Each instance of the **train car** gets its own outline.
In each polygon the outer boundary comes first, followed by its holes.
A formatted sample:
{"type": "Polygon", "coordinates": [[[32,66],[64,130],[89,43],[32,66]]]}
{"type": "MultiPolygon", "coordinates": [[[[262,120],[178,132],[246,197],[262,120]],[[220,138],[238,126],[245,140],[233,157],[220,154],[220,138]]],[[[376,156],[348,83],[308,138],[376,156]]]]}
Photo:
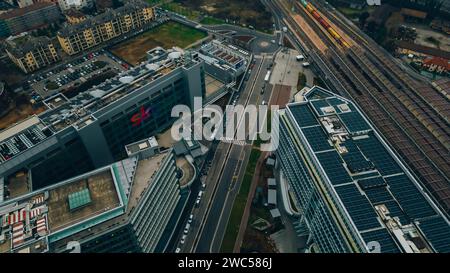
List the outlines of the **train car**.
{"type": "Polygon", "coordinates": [[[348,47],[346,48],[350,48],[350,46],[345,40],[341,39],[342,45],[343,46],[348,47]]]}
{"type": "Polygon", "coordinates": [[[322,17],[319,19],[319,23],[326,29],[330,28],[331,27],[322,17]]]}
{"type": "Polygon", "coordinates": [[[328,31],[336,40],[340,40],[342,37],[332,28],[330,28],[326,30],[328,30],[328,31]]]}
{"type": "Polygon", "coordinates": [[[329,33],[337,42],[339,45],[350,48],[350,46],[331,26],[326,20],[322,18],[313,5],[304,0],[300,0],[300,2],[314,18],[317,22],[319,22],[321,26],[325,28],[329,33]]]}
{"type": "Polygon", "coordinates": [[[322,17],[314,10],[312,13],[313,17],[317,20],[318,20],[322,17]]]}

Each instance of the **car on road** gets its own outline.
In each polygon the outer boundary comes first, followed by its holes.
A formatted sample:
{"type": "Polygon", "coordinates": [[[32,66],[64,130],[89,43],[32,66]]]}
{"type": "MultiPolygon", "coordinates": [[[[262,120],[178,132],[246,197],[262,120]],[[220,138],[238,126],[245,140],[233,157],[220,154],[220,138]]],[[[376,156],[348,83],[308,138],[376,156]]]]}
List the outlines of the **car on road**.
{"type": "Polygon", "coordinates": [[[183,233],[186,234],[188,234],[190,228],[190,224],[189,223],[187,224],[186,225],[183,233]]]}
{"type": "Polygon", "coordinates": [[[184,244],[186,239],[187,235],[183,235],[180,241],[180,244],[184,244]]]}
{"type": "Polygon", "coordinates": [[[200,191],[196,200],[196,201],[195,205],[198,206],[199,206],[203,192],[204,191],[200,191]]]}
{"type": "Polygon", "coordinates": [[[188,223],[192,223],[193,219],[193,216],[195,215],[191,214],[190,215],[188,221],[188,223]]]}
{"type": "Polygon", "coordinates": [[[175,253],[179,253],[181,250],[181,248],[177,248],[175,251],[175,253]]]}

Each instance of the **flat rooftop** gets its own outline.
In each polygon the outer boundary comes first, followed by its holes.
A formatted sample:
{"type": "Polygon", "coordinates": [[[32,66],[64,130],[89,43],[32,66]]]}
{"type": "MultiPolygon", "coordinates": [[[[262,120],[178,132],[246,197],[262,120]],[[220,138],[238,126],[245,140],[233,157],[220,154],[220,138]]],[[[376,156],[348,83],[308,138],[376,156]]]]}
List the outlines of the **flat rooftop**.
{"type": "Polygon", "coordinates": [[[122,187],[127,197],[127,203],[126,210],[118,215],[98,224],[92,226],[88,229],[81,229],[76,233],[70,234],[72,235],[57,241],[54,248],[58,249],[65,248],[67,242],[84,238],[93,234],[98,234],[107,230],[116,225],[125,223],[127,221],[130,214],[136,207],[144,191],[148,189],[152,182],[152,178],[168,155],[168,151],[163,153],[158,154],[146,159],[138,160],[134,157],[118,162],[112,165],[112,169],[117,174],[116,178],[120,177],[122,187]],[[126,182],[128,176],[133,176],[132,181],[126,182]]]}
{"type": "MultiPolygon", "coordinates": [[[[394,252],[405,251],[405,247],[400,247],[399,240],[389,227],[394,220],[401,227],[405,237],[407,231],[417,235],[413,240],[419,238],[431,245],[432,249],[439,252],[450,252],[450,225],[411,175],[406,167],[398,160],[393,152],[353,103],[319,87],[313,87],[305,96],[305,102],[287,104],[287,110],[299,129],[301,137],[308,143],[308,149],[315,161],[319,163],[330,185],[365,242],[376,240],[382,244],[383,252],[394,252]]],[[[429,248],[423,247],[420,252],[428,252],[429,248]]]]}
{"type": "Polygon", "coordinates": [[[127,145],[126,145],[125,149],[126,149],[128,156],[133,155],[139,152],[147,149],[156,148],[159,146],[158,142],[155,137],[150,137],[150,138],[127,145]]]}
{"type": "MultiPolygon", "coordinates": [[[[114,225],[127,221],[129,215],[136,207],[143,193],[152,184],[154,176],[170,153],[171,149],[148,158],[140,160],[136,157],[131,157],[113,164],[51,186],[5,202],[0,207],[0,239],[0,252],[17,252],[27,246],[32,245],[29,249],[21,250],[27,252],[35,252],[47,250],[48,242],[57,242],[63,247],[70,240],[78,240],[89,234],[98,234],[109,229],[114,225]]],[[[187,166],[182,167],[189,170],[185,173],[191,173],[187,166]]]]}
{"type": "Polygon", "coordinates": [[[208,98],[209,96],[213,95],[217,92],[221,90],[222,90],[225,85],[224,83],[218,80],[207,74],[205,74],[206,97],[208,98]]]}
{"type": "Polygon", "coordinates": [[[114,173],[113,167],[109,166],[68,180],[38,191],[33,192],[5,202],[0,206],[0,220],[2,224],[0,231],[0,251],[5,252],[41,252],[47,250],[48,237],[59,232],[74,232],[68,227],[72,228],[82,223],[88,223],[93,218],[97,218],[123,206],[121,199],[121,190],[118,186],[119,180],[114,173]],[[88,195],[88,199],[78,198],[88,195]]]}
{"type": "Polygon", "coordinates": [[[8,128],[0,132],[0,163],[4,162],[10,159],[24,151],[36,145],[53,135],[53,132],[43,123],[39,117],[35,116],[31,116],[31,117],[11,126],[8,128]]]}
{"type": "Polygon", "coordinates": [[[106,170],[101,172],[81,179],[68,184],[64,186],[58,187],[49,191],[49,198],[47,202],[48,206],[48,220],[50,231],[56,231],[95,216],[113,208],[120,206],[119,196],[112,176],[111,169],[106,170]],[[76,209],[71,210],[69,206],[69,195],[82,191],[83,190],[88,190],[90,197],[90,202],[84,206],[76,209]]]}
{"type": "Polygon", "coordinates": [[[243,65],[246,59],[250,56],[249,52],[238,48],[230,44],[221,42],[222,41],[214,40],[212,42],[205,44],[201,46],[200,52],[218,60],[223,64],[227,64],[234,68],[238,68],[243,65]]]}
{"type": "Polygon", "coordinates": [[[154,175],[158,170],[160,168],[161,164],[168,155],[166,151],[165,153],[157,154],[147,159],[139,160],[136,170],[135,178],[133,184],[133,188],[132,188],[129,200],[128,207],[127,211],[130,212],[134,209],[143,192],[151,185],[152,179],[154,175]]]}

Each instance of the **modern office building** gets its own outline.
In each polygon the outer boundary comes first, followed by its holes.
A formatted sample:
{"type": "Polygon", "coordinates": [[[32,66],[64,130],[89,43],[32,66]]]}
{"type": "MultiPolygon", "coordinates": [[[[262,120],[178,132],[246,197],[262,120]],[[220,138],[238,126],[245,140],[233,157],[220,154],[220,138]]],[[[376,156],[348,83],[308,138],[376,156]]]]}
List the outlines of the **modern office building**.
{"type": "Polygon", "coordinates": [[[38,28],[58,21],[62,18],[60,10],[55,3],[47,2],[38,2],[31,5],[27,6],[23,8],[16,9],[0,14],[0,34],[3,37],[7,37],[11,35],[16,35],[20,33],[38,28]]]}
{"type": "Polygon", "coordinates": [[[105,12],[94,17],[90,17],[77,24],[69,24],[65,26],[59,31],[57,36],[63,50],[67,53],[71,55],[78,53],[129,32],[143,27],[154,19],[154,13],[153,9],[148,3],[137,0],[126,1],[125,5],[116,9],[109,9],[105,12]]]}
{"type": "Polygon", "coordinates": [[[171,225],[180,218],[179,204],[183,203],[180,177],[191,176],[187,179],[195,179],[196,172],[185,173],[177,165],[177,159],[172,149],[160,150],[154,137],[126,146],[128,151],[133,151],[133,156],[123,160],[14,199],[2,204],[0,208],[0,252],[26,253],[47,252],[66,252],[70,242],[78,242],[81,247],[81,252],[97,253],[102,252],[146,252],[159,252],[163,251],[169,237],[163,235],[166,229],[174,229],[171,225]]]}
{"type": "Polygon", "coordinates": [[[199,51],[199,57],[205,62],[205,66],[209,73],[225,83],[236,81],[236,78],[244,73],[250,57],[250,53],[235,46],[219,40],[214,40],[209,43],[202,45],[199,51]]]}
{"type": "Polygon", "coordinates": [[[123,147],[129,143],[140,140],[150,135],[155,135],[170,128],[175,118],[171,117],[172,108],[179,103],[193,107],[194,96],[203,97],[205,93],[205,85],[203,63],[196,57],[195,53],[170,51],[166,59],[151,64],[147,63],[131,68],[125,72],[69,99],[62,94],[57,94],[44,101],[48,110],[37,116],[33,116],[0,132],[0,177],[4,178],[0,186],[5,192],[0,201],[16,195],[11,192],[20,185],[11,184],[9,177],[14,178],[17,172],[29,173],[28,188],[36,190],[74,176],[112,163],[127,157],[123,147]]]}
{"type": "Polygon", "coordinates": [[[71,8],[79,10],[85,8],[93,8],[94,6],[94,0],[58,0],[58,3],[61,10],[64,11],[71,9],[71,8]]]}
{"type": "Polygon", "coordinates": [[[25,73],[29,73],[59,61],[60,58],[53,44],[49,38],[44,36],[38,37],[33,37],[26,35],[12,39],[8,39],[6,42],[6,52],[11,60],[25,73]]]}
{"type": "Polygon", "coordinates": [[[377,249],[381,252],[450,252],[450,224],[436,204],[431,200],[430,196],[371,124],[351,101],[318,87],[314,87],[304,96],[304,101],[288,104],[280,114],[279,140],[280,144],[276,154],[282,173],[296,197],[296,204],[301,212],[301,223],[304,229],[308,230],[314,251],[321,252],[366,252],[377,249]]]}

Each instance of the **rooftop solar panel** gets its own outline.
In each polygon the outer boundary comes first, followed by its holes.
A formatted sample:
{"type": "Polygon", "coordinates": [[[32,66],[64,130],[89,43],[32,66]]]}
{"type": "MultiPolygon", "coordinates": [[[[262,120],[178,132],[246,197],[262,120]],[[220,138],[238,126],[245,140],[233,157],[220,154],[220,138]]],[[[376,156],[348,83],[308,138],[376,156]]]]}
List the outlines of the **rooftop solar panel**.
{"type": "Polygon", "coordinates": [[[369,199],[373,204],[382,203],[389,200],[393,200],[394,198],[390,193],[385,187],[381,187],[383,188],[373,188],[364,190],[364,191],[369,199]]]}
{"type": "Polygon", "coordinates": [[[398,204],[393,200],[385,202],[384,203],[389,211],[390,216],[393,217],[398,217],[400,221],[401,224],[404,225],[408,224],[411,222],[406,215],[402,210],[398,204]]]}
{"type": "Polygon", "coordinates": [[[378,176],[379,177],[375,177],[358,180],[358,183],[360,187],[364,190],[371,188],[381,187],[387,185],[387,184],[382,177],[378,176]]]}
{"type": "Polygon", "coordinates": [[[306,95],[307,99],[311,100],[314,99],[324,99],[328,97],[332,97],[335,95],[325,92],[324,92],[316,88],[311,92],[310,92],[306,95]]]}
{"type": "Polygon", "coordinates": [[[335,97],[331,97],[333,98],[327,98],[326,100],[329,104],[333,106],[338,105],[345,103],[346,103],[346,102],[342,100],[335,97]]]}
{"type": "Polygon", "coordinates": [[[395,174],[403,172],[402,170],[375,136],[373,133],[369,133],[369,137],[367,138],[355,140],[354,141],[359,148],[362,152],[369,160],[373,162],[375,166],[383,176],[386,175],[395,174]]]}
{"type": "Polygon", "coordinates": [[[363,238],[367,245],[370,242],[378,242],[380,245],[380,252],[383,253],[398,253],[402,252],[400,250],[388,232],[385,228],[381,229],[367,232],[361,234],[363,238]]]}
{"type": "Polygon", "coordinates": [[[405,212],[410,218],[415,219],[431,216],[437,214],[424,197],[419,191],[419,190],[413,183],[406,175],[402,174],[397,176],[389,177],[385,178],[389,186],[390,190],[394,196],[398,201],[405,212]]]}
{"type": "Polygon", "coordinates": [[[374,165],[369,161],[365,158],[358,148],[353,142],[352,140],[347,140],[344,144],[348,151],[347,153],[341,155],[347,165],[348,169],[353,173],[357,173],[366,171],[370,170],[374,168],[374,165]]]}
{"type": "Polygon", "coordinates": [[[314,152],[332,149],[333,148],[328,141],[328,138],[321,126],[317,126],[313,127],[303,128],[302,130],[304,134],[312,148],[314,152]]]}
{"type": "Polygon", "coordinates": [[[316,110],[319,115],[323,115],[325,114],[320,108],[329,106],[329,105],[326,100],[317,100],[315,101],[311,101],[311,103],[316,110]]]}
{"type": "Polygon", "coordinates": [[[349,132],[352,133],[357,133],[355,132],[370,130],[371,128],[358,112],[354,111],[350,112],[342,113],[338,114],[341,120],[344,124],[349,132]]]}
{"type": "Polygon", "coordinates": [[[299,105],[291,106],[290,109],[295,119],[301,128],[302,127],[311,126],[319,124],[314,115],[312,111],[307,104],[301,104],[303,105],[299,105]]]}
{"type": "Polygon", "coordinates": [[[375,170],[373,171],[371,171],[367,173],[357,174],[353,175],[353,178],[354,180],[358,180],[366,178],[375,177],[381,175],[375,170]]]}
{"type": "Polygon", "coordinates": [[[419,227],[422,231],[424,235],[431,244],[434,249],[438,252],[445,253],[450,253],[450,227],[443,218],[439,216],[440,217],[435,217],[420,221],[419,227]]]}
{"type": "Polygon", "coordinates": [[[381,225],[377,218],[378,217],[374,209],[364,195],[362,195],[354,184],[338,186],[335,189],[353,221],[357,228],[361,231],[379,227],[381,227],[381,225]]]}
{"type": "Polygon", "coordinates": [[[342,163],[343,163],[340,157],[336,151],[325,152],[316,154],[317,157],[330,180],[333,185],[336,185],[351,182],[352,180],[342,163]]]}

